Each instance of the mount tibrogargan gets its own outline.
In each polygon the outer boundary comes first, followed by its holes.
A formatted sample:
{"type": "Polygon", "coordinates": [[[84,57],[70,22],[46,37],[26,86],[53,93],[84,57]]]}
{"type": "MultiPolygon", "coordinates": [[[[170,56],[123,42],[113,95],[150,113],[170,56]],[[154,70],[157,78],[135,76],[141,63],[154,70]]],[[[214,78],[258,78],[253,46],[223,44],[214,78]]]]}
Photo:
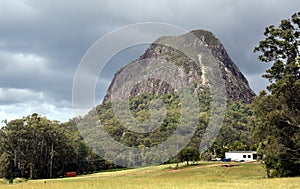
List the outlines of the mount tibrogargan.
{"type": "MultiPolygon", "coordinates": [[[[181,152],[168,161],[176,161],[184,157],[185,151],[189,151],[204,159],[209,159],[213,153],[222,158],[227,150],[251,150],[255,148],[250,132],[251,127],[250,120],[252,113],[249,103],[255,95],[249,86],[248,81],[231,59],[219,39],[215,37],[213,33],[203,30],[196,30],[180,36],[173,36],[161,37],[151,44],[142,56],[123,67],[116,73],[109,87],[102,103],[80,120],[81,133],[89,145],[106,158],[119,159],[126,159],[120,150],[112,150],[121,146],[141,150],[138,156],[130,157],[127,166],[143,165],[149,160],[153,161],[155,155],[159,158],[163,153],[153,155],[150,149],[168,140],[176,132],[192,136],[185,146],[180,146],[181,152]],[[213,141],[204,148],[200,148],[206,135],[208,129],[213,122],[212,116],[219,116],[218,109],[226,107],[221,127],[213,141]],[[192,97],[198,100],[192,106],[199,106],[199,111],[194,111],[186,105],[192,97]],[[103,130],[118,143],[115,147],[98,131],[103,130]],[[180,89],[191,91],[191,95],[182,100],[180,89]],[[177,129],[183,120],[183,114],[194,119],[188,119],[179,132],[177,129]],[[213,101],[227,102],[226,106],[213,105],[213,101]],[[191,134],[189,129],[191,124],[196,124],[196,130],[191,134]]],[[[209,132],[216,132],[211,127],[209,132]]]]}

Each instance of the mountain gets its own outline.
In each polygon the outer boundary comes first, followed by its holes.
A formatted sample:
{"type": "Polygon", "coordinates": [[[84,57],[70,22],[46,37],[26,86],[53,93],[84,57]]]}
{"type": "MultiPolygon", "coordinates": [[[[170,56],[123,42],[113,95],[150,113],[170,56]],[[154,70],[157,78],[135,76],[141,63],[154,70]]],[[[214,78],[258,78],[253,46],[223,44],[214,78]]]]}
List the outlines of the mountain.
{"type": "Polygon", "coordinates": [[[199,157],[199,152],[203,159],[208,159],[215,151],[219,157],[224,157],[225,151],[232,150],[248,150],[253,149],[253,143],[250,132],[251,125],[248,121],[252,114],[250,105],[251,99],[255,95],[249,86],[246,79],[230,58],[221,42],[210,31],[196,30],[180,36],[173,36],[161,37],[152,43],[142,56],[120,69],[115,75],[108,89],[103,102],[85,116],[77,123],[81,134],[89,146],[102,157],[117,165],[121,165],[126,167],[158,164],[168,161],[177,161],[183,158],[188,154],[197,154],[193,157],[199,157]]]}
{"type": "Polygon", "coordinates": [[[186,85],[193,83],[198,93],[209,88],[209,76],[205,75],[205,68],[199,59],[206,60],[207,67],[210,67],[210,60],[217,62],[217,68],[219,73],[213,73],[217,70],[212,70],[211,76],[221,75],[224,81],[227,95],[228,98],[234,101],[241,101],[249,103],[255,94],[250,88],[247,80],[238,68],[230,58],[224,47],[218,38],[211,32],[203,30],[196,30],[180,36],[175,36],[161,37],[151,44],[144,54],[134,61],[124,67],[117,72],[114,77],[105,96],[104,101],[109,101],[114,89],[118,89],[128,81],[134,79],[135,80],[134,84],[131,83],[132,86],[123,87],[122,91],[119,91],[119,95],[124,96],[127,91],[124,90],[130,90],[130,96],[134,97],[144,93],[160,95],[176,91],[173,85],[162,79],[168,74],[168,78],[176,78],[176,76],[186,74],[187,78],[186,85]],[[157,69],[150,74],[151,76],[145,79],[146,73],[140,78],[133,78],[141,73],[145,70],[150,68],[159,66],[160,63],[165,63],[162,61],[166,61],[175,65],[180,68],[170,70],[168,69],[161,68],[161,70],[157,69]]]}

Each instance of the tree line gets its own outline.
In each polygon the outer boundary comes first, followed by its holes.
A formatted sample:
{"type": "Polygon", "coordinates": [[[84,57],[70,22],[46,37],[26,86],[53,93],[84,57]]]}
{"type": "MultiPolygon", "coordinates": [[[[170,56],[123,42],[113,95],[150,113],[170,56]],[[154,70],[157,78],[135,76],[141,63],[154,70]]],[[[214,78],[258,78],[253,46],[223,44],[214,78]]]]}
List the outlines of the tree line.
{"type": "Polygon", "coordinates": [[[254,115],[253,134],[259,145],[258,152],[263,156],[262,160],[267,172],[268,177],[299,176],[300,174],[300,85],[300,23],[300,12],[292,15],[290,19],[285,19],[280,22],[279,26],[272,25],[266,28],[264,33],[265,37],[253,51],[260,52],[259,59],[263,62],[272,63],[271,69],[266,70],[266,74],[262,76],[269,80],[271,84],[267,87],[267,91],[263,90],[254,100],[253,105],[254,115]]]}
{"type": "MultiPolygon", "coordinates": [[[[141,121],[148,119],[150,115],[148,107],[149,103],[154,99],[161,98],[167,106],[167,116],[161,126],[152,132],[143,134],[134,132],[124,128],[118,121],[112,111],[111,103],[104,103],[96,107],[97,115],[89,113],[83,117],[78,117],[70,120],[64,123],[50,120],[36,113],[25,117],[7,122],[0,130],[0,177],[13,178],[19,177],[35,179],[38,178],[51,178],[64,176],[64,172],[74,171],[79,174],[88,173],[118,167],[110,162],[101,158],[94,149],[90,148],[88,144],[89,139],[84,140],[75,123],[82,122],[86,123],[84,132],[94,125],[89,123],[94,122],[95,118],[100,120],[105,127],[106,131],[117,141],[127,146],[140,148],[143,147],[152,147],[166,140],[173,132],[177,127],[180,120],[181,107],[178,95],[174,94],[168,94],[160,96],[156,95],[143,94],[130,99],[130,107],[134,115],[141,121]]],[[[228,150],[248,150],[254,147],[250,135],[249,118],[252,113],[250,106],[241,102],[231,102],[228,108],[223,126],[212,148],[205,152],[209,157],[214,151],[218,151],[219,157],[224,157],[224,153],[228,150]]],[[[197,129],[188,146],[175,157],[167,162],[177,163],[183,161],[194,161],[199,159],[199,147],[201,140],[209,121],[210,111],[209,107],[210,99],[209,93],[199,94],[200,105],[202,110],[199,116],[199,121],[197,129]]]]}
{"type": "Polygon", "coordinates": [[[110,168],[111,165],[104,160],[85,144],[79,133],[74,119],[64,123],[60,123],[57,121],[52,121],[35,113],[34,114],[7,122],[0,130],[0,177],[13,178],[19,177],[35,179],[40,178],[49,178],[60,177],[64,175],[64,172],[73,171],[77,172],[79,174],[92,172],[110,168]]]}

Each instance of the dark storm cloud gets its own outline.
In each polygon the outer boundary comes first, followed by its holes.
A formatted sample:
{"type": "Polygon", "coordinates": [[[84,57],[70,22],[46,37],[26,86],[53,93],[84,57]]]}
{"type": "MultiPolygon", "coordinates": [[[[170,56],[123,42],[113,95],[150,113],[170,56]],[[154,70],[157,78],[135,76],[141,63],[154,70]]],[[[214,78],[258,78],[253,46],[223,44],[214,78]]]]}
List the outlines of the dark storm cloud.
{"type": "MultiPolygon", "coordinates": [[[[218,0],[202,1],[192,0],[188,1],[132,0],[123,1],[109,0],[96,1],[91,0],[83,1],[74,1],[68,0],[60,1],[9,0],[11,1],[0,0],[0,119],[13,118],[33,112],[37,112],[56,119],[65,120],[72,117],[71,107],[73,78],[80,60],[86,51],[98,38],[111,31],[125,25],[148,21],[164,22],[177,25],[188,30],[199,29],[211,30],[223,43],[231,57],[248,79],[251,85],[256,92],[264,88],[267,83],[260,78],[267,66],[257,61],[257,55],[253,53],[253,49],[263,37],[262,34],[265,26],[272,24],[278,24],[281,19],[287,18],[300,7],[300,2],[293,0],[256,0],[248,1],[232,0],[224,1],[218,0]]],[[[120,68],[116,66],[108,66],[105,70],[100,85],[99,93],[104,94],[110,79],[115,71],[120,68]]],[[[126,61],[141,54],[141,49],[129,51],[127,59],[123,55],[122,59],[126,61]]]]}

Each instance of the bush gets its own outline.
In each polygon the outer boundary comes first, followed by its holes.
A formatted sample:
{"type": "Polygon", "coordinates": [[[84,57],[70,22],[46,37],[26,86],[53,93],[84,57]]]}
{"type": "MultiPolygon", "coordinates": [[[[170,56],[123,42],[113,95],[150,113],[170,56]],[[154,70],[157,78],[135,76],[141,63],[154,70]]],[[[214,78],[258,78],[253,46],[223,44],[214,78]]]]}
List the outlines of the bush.
{"type": "Polygon", "coordinates": [[[12,181],[15,183],[20,183],[28,181],[27,180],[23,178],[16,178],[12,181]]]}

